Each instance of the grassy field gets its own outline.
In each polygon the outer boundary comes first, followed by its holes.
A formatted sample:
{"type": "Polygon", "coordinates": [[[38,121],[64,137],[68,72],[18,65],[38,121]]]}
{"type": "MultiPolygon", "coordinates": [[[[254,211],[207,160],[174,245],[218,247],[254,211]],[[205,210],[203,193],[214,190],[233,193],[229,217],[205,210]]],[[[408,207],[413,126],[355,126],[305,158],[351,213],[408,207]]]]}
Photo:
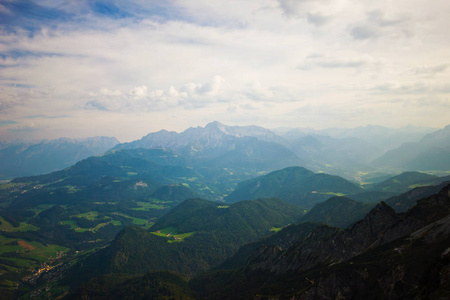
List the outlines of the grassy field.
{"type": "Polygon", "coordinates": [[[148,211],[151,209],[164,209],[166,208],[161,201],[156,202],[156,201],[152,202],[136,202],[136,204],[140,207],[138,208],[133,208],[133,210],[148,211]],[[161,203],[158,203],[159,202],[161,203]]]}
{"type": "Polygon", "coordinates": [[[70,249],[57,245],[47,244],[47,245],[34,241],[27,241],[15,238],[10,238],[0,235],[0,253],[1,265],[12,271],[19,268],[31,269],[37,267],[40,263],[48,261],[50,259],[54,259],[59,255],[68,251],[70,249]]]}
{"type": "Polygon", "coordinates": [[[341,197],[346,195],[342,193],[326,192],[319,192],[319,194],[330,195],[338,196],[341,197]]]}
{"type": "Polygon", "coordinates": [[[5,221],[3,217],[0,217],[1,224],[0,225],[0,231],[16,232],[19,231],[35,231],[39,229],[35,226],[24,222],[20,222],[20,226],[19,227],[15,227],[10,224],[9,222],[5,221]]]}
{"type": "MultiPolygon", "coordinates": [[[[149,228],[155,223],[153,222],[151,222],[145,219],[139,218],[134,217],[130,216],[120,213],[116,213],[117,215],[125,217],[132,220],[132,222],[134,225],[141,226],[148,229],[149,228]]],[[[112,222],[121,222],[119,221],[110,221],[112,222]]],[[[114,223],[112,224],[115,225],[114,223]]]]}
{"type": "MultiPolygon", "coordinates": [[[[105,219],[105,222],[97,225],[95,227],[87,228],[80,227],[74,220],[68,220],[62,221],[59,223],[63,225],[67,225],[71,226],[72,229],[77,232],[82,232],[91,231],[95,233],[97,231],[101,228],[111,223],[113,225],[117,226],[121,226],[122,224],[120,221],[108,219],[105,219]]],[[[141,224],[137,224],[135,225],[139,225],[141,224]]]]}
{"type": "Polygon", "coordinates": [[[76,215],[73,215],[73,217],[85,218],[89,220],[94,220],[98,218],[98,212],[96,211],[90,211],[88,212],[76,215]]]}
{"type": "Polygon", "coordinates": [[[150,232],[153,234],[159,236],[164,237],[168,239],[168,243],[178,242],[182,242],[185,238],[189,237],[195,233],[196,232],[192,232],[180,234],[177,232],[176,228],[172,227],[168,227],[161,230],[154,232],[150,232]]]}
{"type": "Polygon", "coordinates": [[[284,227],[278,227],[280,228],[274,227],[273,227],[269,230],[276,233],[277,232],[282,231],[280,230],[284,227]]]}

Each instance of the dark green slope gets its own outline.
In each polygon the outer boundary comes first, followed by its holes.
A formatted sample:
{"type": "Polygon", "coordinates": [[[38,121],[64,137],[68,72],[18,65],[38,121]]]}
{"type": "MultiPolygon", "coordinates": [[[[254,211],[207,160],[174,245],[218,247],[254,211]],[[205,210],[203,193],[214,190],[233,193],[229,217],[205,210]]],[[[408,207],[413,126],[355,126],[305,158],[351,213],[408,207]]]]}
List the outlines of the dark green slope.
{"type": "Polygon", "coordinates": [[[278,227],[286,225],[286,219],[290,222],[296,222],[303,213],[302,209],[292,204],[288,203],[276,198],[260,199],[252,201],[242,201],[229,206],[200,199],[190,199],[184,202],[157,221],[152,228],[152,230],[159,230],[168,227],[174,227],[178,233],[183,233],[202,230],[206,231],[215,232],[225,231],[234,233],[243,232],[257,236],[271,227],[278,227]]]}
{"type": "Polygon", "coordinates": [[[61,260],[68,260],[86,251],[108,245],[120,231],[127,226],[134,225],[148,228],[161,216],[187,198],[198,195],[193,190],[177,182],[182,181],[178,176],[188,175],[190,185],[196,187],[195,177],[200,181],[201,176],[187,166],[182,158],[162,149],[138,149],[129,151],[114,151],[99,157],[90,157],[67,169],[46,175],[16,179],[9,183],[2,185],[0,189],[0,249],[0,269],[7,271],[0,273],[0,286],[12,276],[16,278],[24,277],[33,272],[40,265],[47,262],[58,264],[54,260],[56,249],[64,249],[66,256],[61,260]],[[18,241],[25,241],[36,249],[30,251],[18,245],[18,241]],[[15,261],[20,260],[21,268],[15,261]],[[176,171],[181,168],[181,172],[176,171]]]}
{"type": "Polygon", "coordinates": [[[414,171],[415,172],[405,172],[399,175],[390,178],[382,182],[370,185],[367,186],[367,189],[372,190],[386,192],[399,193],[403,193],[411,189],[419,186],[432,185],[438,184],[445,181],[445,177],[438,177],[436,176],[414,171]]]}
{"type": "Polygon", "coordinates": [[[11,183],[25,183],[32,182],[38,184],[52,184],[56,186],[72,185],[79,186],[86,186],[106,176],[125,178],[144,178],[153,180],[162,183],[171,183],[180,177],[199,177],[200,175],[187,166],[187,162],[179,156],[167,150],[161,149],[133,149],[127,150],[113,151],[101,156],[95,156],[85,159],[66,169],[45,175],[19,178],[14,179],[11,183]]]}
{"type": "Polygon", "coordinates": [[[262,197],[277,197],[289,202],[305,207],[311,207],[317,203],[325,200],[334,195],[345,195],[358,193],[362,191],[360,187],[340,177],[321,173],[317,174],[310,171],[302,167],[290,167],[284,169],[272,172],[266,175],[242,182],[238,186],[235,191],[226,198],[226,202],[232,202],[255,199],[262,197]]]}
{"type": "Polygon", "coordinates": [[[123,201],[135,199],[141,199],[150,197],[157,189],[161,187],[161,183],[155,182],[149,179],[136,179],[120,180],[115,177],[105,176],[75,193],[77,197],[84,199],[94,199],[97,201],[106,201],[110,202],[115,201],[123,201]]]}
{"type": "MultiPolygon", "coordinates": [[[[184,230],[183,225],[192,221],[195,223],[197,222],[196,218],[207,218],[211,219],[212,216],[215,216],[217,209],[219,205],[218,203],[198,198],[192,198],[184,201],[165,215],[160,218],[157,223],[152,226],[152,230],[154,231],[169,227],[177,228],[178,232],[182,233],[183,232],[195,231],[190,227],[186,230],[184,230]]],[[[204,222],[198,222],[197,228],[202,226],[204,222]]]]}
{"type": "Polygon", "coordinates": [[[336,227],[345,228],[362,219],[376,204],[366,204],[352,200],[346,197],[333,197],[323,202],[318,204],[311,209],[306,215],[302,217],[301,222],[311,222],[324,223],[336,227]]]}
{"type": "Polygon", "coordinates": [[[115,299],[119,300],[126,299],[175,299],[179,300],[184,299],[193,299],[187,283],[187,280],[180,275],[172,272],[157,271],[155,272],[150,272],[144,275],[108,274],[91,280],[87,283],[82,285],[74,294],[70,295],[67,299],[90,299],[94,300],[107,299],[111,300],[115,299]]]}
{"type": "Polygon", "coordinates": [[[450,183],[450,181],[445,181],[438,185],[418,187],[410,190],[404,193],[397,196],[392,197],[384,201],[393,208],[397,212],[405,212],[411,208],[416,205],[418,200],[425,198],[437,193],[450,183]]]}
{"type": "Polygon", "coordinates": [[[63,205],[81,202],[98,202],[105,201],[110,202],[117,201],[122,202],[126,200],[144,200],[150,197],[157,198],[161,200],[180,201],[196,195],[191,189],[180,185],[188,181],[192,189],[197,189],[203,196],[205,191],[209,191],[202,182],[202,176],[187,165],[186,161],[177,155],[162,149],[135,149],[131,150],[114,151],[102,156],[91,157],[81,161],[75,165],[64,170],[51,173],[46,175],[18,178],[14,179],[11,183],[3,185],[0,191],[1,203],[8,203],[2,207],[22,209],[42,204],[58,204],[63,205]]]}
{"type": "Polygon", "coordinates": [[[345,230],[324,226],[311,227],[309,233],[301,232],[302,227],[292,227],[300,232],[299,238],[293,238],[281,232],[276,235],[284,238],[272,244],[261,242],[258,247],[246,245],[237,252],[248,258],[245,262],[237,260],[230,266],[236,269],[217,270],[200,276],[191,281],[190,285],[200,299],[249,299],[257,296],[261,299],[330,299],[335,297],[337,292],[344,299],[446,299],[450,294],[450,285],[448,281],[448,272],[450,232],[450,186],[446,186],[438,193],[420,201],[406,213],[396,214],[387,204],[381,203],[362,220],[345,230]]]}
{"type": "Polygon", "coordinates": [[[260,239],[254,242],[243,245],[233,256],[229,258],[223,263],[215,268],[217,270],[226,270],[240,268],[244,266],[252,255],[260,248],[272,245],[277,245],[282,248],[286,248],[310,235],[317,227],[322,225],[322,224],[310,222],[304,222],[287,226],[283,228],[278,232],[269,236],[260,239]]]}
{"type": "Polygon", "coordinates": [[[183,185],[179,184],[171,184],[169,185],[165,185],[159,188],[154,192],[152,193],[151,197],[159,199],[165,201],[173,201],[180,202],[185,200],[189,198],[193,198],[198,196],[198,194],[196,193],[191,189],[183,185]]]}
{"type": "MultiPolygon", "coordinates": [[[[18,178],[0,186],[0,271],[0,287],[5,287],[2,292],[7,290],[18,295],[30,287],[24,286],[19,291],[12,289],[21,279],[35,272],[36,269],[45,264],[57,265],[64,261],[76,259],[84,252],[109,245],[119,231],[128,226],[133,225],[148,228],[161,216],[187,198],[200,196],[215,197],[214,188],[206,185],[202,176],[181,156],[164,149],[133,149],[131,150],[112,151],[100,156],[87,158],[70,167],[63,170],[40,176],[18,178]],[[32,251],[19,245],[29,245],[32,251]]],[[[198,266],[187,266],[188,271],[195,267],[202,268],[209,263],[199,262],[198,266]]],[[[200,252],[197,257],[201,258],[200,252]]]]}
{"type": "Polygon", "coordinates": [[[190,232],[190,236],[179,242],[173,242],[165,236],[160,236],[140,228],[129,227],[119,233],[111,245],[99,251],[78,264],[70,273],[69,277],[74,282],[81,281],[93,276],[110,273],[128,273],[133,274],[142,273],[152,270],[170,270],[186,274],[196,274],[220,263],[235,253],[239,247],[270,233],[271,228],[285,226],[298,220],[303,214],[303,210],[293,205],[277,199],[262,199],[237,203],[229,207],[220,206],[221,204],[199,199],[189,199],[178,206],[161,219],[151,230],[155,231],[170,226],[172,233],[177,234],[190,232]],[[74,279],[78,274],[83,274],[82,278],[74,279]]]}

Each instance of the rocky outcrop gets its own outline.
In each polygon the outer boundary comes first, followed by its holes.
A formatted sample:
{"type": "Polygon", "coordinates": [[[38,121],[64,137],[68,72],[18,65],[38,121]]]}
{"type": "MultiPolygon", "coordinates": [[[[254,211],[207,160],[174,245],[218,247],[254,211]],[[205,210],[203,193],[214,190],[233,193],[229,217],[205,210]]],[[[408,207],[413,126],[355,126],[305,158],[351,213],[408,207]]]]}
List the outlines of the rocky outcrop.
{"type": "Polygon", "coordinates": [[[291,272],[302,272],[321,265],[329,265],[348,260],[360,254],[379,246],[384,245],[441,219],[450,214],[450,196],[449,185],[440,191],[441,192],[426,199],[420,200],[416,206],[404,214],[398,214],[389,206],[382,202],[378,205],[363,219],[347,230],[343,230],[327,226],[318,226],[305,238],[295,243],[286,249],[279,248],[272,246],[259,249],[250,259],[244,269],[247,274],[261,271],[279,275],[291,272]]]}
{"type": "MultiPolygon", "coordinates": [[[[363,219],[347,230],[309,223],[305,223],[287,227],[274,236],[259,243],[259,248],[253,247],[253,251],[246,263],[238,270],[236,264],[231,268],[206,274],[199,278],[192,280],[192,287],[198,294],[198,299],[288,299],[292,300],[351,299],[393,299],[450,299],[450,186],[446,186],[439,193],[419,201],[417,205],[405,213],[395,213],[392,208],[381,202],[363,219]],[[295,232],[301,230],[302,234],[296,236],[295,232]]],[[[242,248],[237,254],[248,254],[248,248],[242,248]]]]}
{"type": "Polygon", "coordinates": [[[378,249],[370,252],[358,259],[350,260],[346,265],[342,264],[317,277],[311,275],[310,284],[302,293],[290,299],[422,299],[449,299],[450,295],[450,242],[450,216],[420,229],[385,249],[378,249]]]}

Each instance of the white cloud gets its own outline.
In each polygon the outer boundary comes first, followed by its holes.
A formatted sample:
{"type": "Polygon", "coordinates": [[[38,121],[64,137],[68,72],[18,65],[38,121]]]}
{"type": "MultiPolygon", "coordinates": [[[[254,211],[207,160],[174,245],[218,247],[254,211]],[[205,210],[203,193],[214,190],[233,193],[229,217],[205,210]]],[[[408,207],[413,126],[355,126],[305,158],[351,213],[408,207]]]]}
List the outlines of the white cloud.
{"type": "Polygon", "coordinates": [[[320,14],[321,13],[309,13],[308,12],[307,17],[308,22],[313,24],[317,26],[321,26],[326,24],[330,22],[332,19],[332,17],[320,14]]]}
{"type": "MultiPolygon", "coordinates": [[[[282,115],[306,107],[316,107],[315,114],[324,106],[346,116],[345,122],[352,120],[380,120],[393,99],[401,99],[415,106],[420,100],[417,95],[431,93],[435,99],[444,97],[450,75],[448,65],[450,61],[448,31],[450,24],[450,1],[438,0],[431,5],[422,0],[374,1],[335,0],[191,1],[164,2],[164,14],[149,13],[153,4],[146,1],[117,2],[116,6],[130,10],[141,6],[141,11],[131,11],[139,17],[117,20],[97,16],[89,12],[87,2],[64,4],[65,11],[73,11],[84,22],[62,23],[57,26],[46,25],[31,34],[25,30],[3,32],[0,36],[0,67],[0,113],[7,113],[18,120],[33,111],[37,114],[68,115],[67,122],[86,113],[98,116],[83,121],[90,122],[123,114],[123,121],[133,122],[147,118],[161,121],[157,129],[166,127],[164,122],[188,113],[192,122],[226,118],[230,121],[242,122],[245,118],[287,125],[288,119],[282,115]],[[355,110],[351,108],[355,101],[381,104],[355,110]]],[[[292,126],[320,126],[327,118],[304,118],[288,120],[292,126]]],[[[411,108],[403,119],[411,123],[420,116],[411,108]]],[[[430,126],[441,126],[444,121],[430,118],[430,126]]],[[[178,126],[197,126],[186,119],[178,126]]],[[[122,125],[114,125],[119,132],[122,125]]]]}
{"type": "Polygon", "coordinates": [[[379,30],[375,27],[370,25],[360,25],[352,28],[351,33],[354,39],[361,40],[369,39],[378,37],[380,34],[379,30]]]}
{"type": "Polygon", "coordinates": [[[143,85],[144,86],[140,86],[132,88],[129,92],[129,96],[130,95],[134,98],[139,99],[144,97],[147,96],[147,86],[143,85]]]}
{"type": "Polygon", "coordinates": [[[315,68],[336,69],[343,68],[360,68],[365,66],[377,64],[373,58],[367,55],[361,55],[357,53],[353,53],[353,55],[348,54],[343,57],[339,57],[331,56],[320,54],[315,54],[309,55],[299,67],[299,69],[304,70],[312,70],[315,68]]]}
{"type": "Polygon", "coordinates": [[[102,88],[99,93],[100,94],[104,96],[120,96],[122,95],[121,91],[117,90],[118,89],[114,90],[111,90],[106,88],[102,88]]]}
{"type": "Polygon", "coordinates": [[[443,64],[441,64],[429,66],[423,66],[417,67],[412,70],[414,73],[418,75],[433,76],[440,73],[444,73],[448,68],[449,64],[447,63],[443,64]]]}

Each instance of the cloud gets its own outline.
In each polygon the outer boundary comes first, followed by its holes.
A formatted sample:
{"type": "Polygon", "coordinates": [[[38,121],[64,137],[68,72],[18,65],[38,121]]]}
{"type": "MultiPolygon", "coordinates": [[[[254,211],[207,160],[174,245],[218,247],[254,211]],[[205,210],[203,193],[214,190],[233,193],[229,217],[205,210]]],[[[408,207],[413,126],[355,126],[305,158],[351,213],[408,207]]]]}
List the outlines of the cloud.
{"type": "Polygon", "coordinates": [[[351,68],[360,68],[366,66],[370,64],[375,64],[374,59],[369,56],[362,56],[358,54],[350,55],[347,57],[340,57],[330,56],[319,54],[310,54],[298,68],[298,69],[303,70],[312,70],[316,68],[334,69],[351,68]]]}
{"type": "Polygon", "coordinates": [[[218,76],[215,76],[212,80],[212,81],[206,83],[197,88],[196,89],[197,92],[201,94],[209,94],[214,95],[218,93],[224,85],[225,81],[222,77],[218,76]]]}
{"type": "MultiPolygon", "coordinates": [[[[327,0],[278,0],[279,6],[284,14],[288,16],[301,17],[307,14],[312,10],[316,10],[323,5],[327,5],[331,3],[327,0]]],[[[331,5],[328,6],[331,8],[331,5]]]]}
{"type": "Polygon", "coordinates": [[[3,14],[12,14],[11,10],[10,10],[6,7],[4,5],[0,4],[0,13],[3,14]]]}
{"type": "Polygon", "coordinates": [[[414,74],[418,75],[433,76],[440,73],[444,73],[447,69],[449,65],[450,64],[437,64],[439,65],[427,66],[423,66],[417,67],[412,70],[414,74]]]}
{"type": "Polygon", "coordinates": [[[309,14],[308,12],[307,17],[308,22],[313,24],[317,26],[321,26],[326,24],[331,21],[332,17],[323,15],[319,13],[314,13],[316,14],[310,13],[309,14]]]}
{"type": "Polygon", "coordinates": [[[14,109],[18,107],[24,106],[29,102],[29,98],[33,97],[33,94],[29,91],[25,89],[25,91],[19,87],[13,86],[5,86],[0,88],[0,95],[2,95],[0,98],[0,115],[4,114],[9,113],[14,109]]]}
{"type": "MultiPolygon", "coordinates": [[[[129,95],[130,95],[134,98],[139,99],[145,97],[147,94],[147,86],[139,86],[133,88],[129,91],[129,95]]],[[[119,95],[122,94],[119,92],[114,94],[119,95]]]]}
{"type": "Polygon", "coordinates": [[[102,88],[98,93],[89,93],[93,99],[84,104],[86,109],[96,109],[104,111],[144,112],[159,111],[163,111],[178,106],[186,108],[195,108],[207,106],[212,103],[218,101],[217,95],[223,91],[226,84],[225,79],[219,76],[214,76],[211,80],[201,84],[191,83],[187,83],[178,88],[171,86],[166,89],[160,89],[148,90],[148,87],[144,85],[131,88],[128,93],[123,93],[117,89],[102,88]]]}
{"type": "Polygon", "coordinates": [[[8,126],[10,125],[17,124],[17,121],[9,120],[0,120],[0,127],[8,126]]]}
{"type": "Polygon", "coordinates": [[[316,0],[317,1],[305,0],[278,0],[279,7],[284,15],[291,18],[297,18],[295,19],[306,20],[310,24],[314,25],[318,27],[323,26],[329,23],[339,15],[342,11],[342,1],[316,0]]]}
{"type": "Polygon", "coordinates": [[[31,132],[40,131],[41,129],[35,123],[31,122],[31,123],[20,125],[8,128],[7,130],[11,132],[20,133],[27,133],[31,132]]]}
{"type": "Polygon", "coordinates": [[[350,34],[356,40],[360,40],[375,39],[381,36],[390,37],[407,37],[411,34],[410,21],[410,17],[403,13],[397,12],[392,15],[394,16],[386,17],[386,12],[381,9],[375,9],[367,12],[364,20],[358,22],[351,27],[350,34]]]}
{"type": "Polygon", "coordinates": [[[379,30],[375,27],[370,25],[359,25],[361,26],[356,26],[351,29],[351,34],[353,38],[359,40],[363,40],[375,38],[379,36],[380,34],[379,30]]]}
{"type": "MultiPolygon", "coordinates": [[[[114,90],[111,90],[106,88],[102,88],[99,92],[99,94],[103,95],[104,96],[120,96],[122,95],[121,91],[117,90],[118,89],[114,90]]],[[[146,90],[146,87],[145,88],[146,90]]]]}
{"type": "MultiPolygon", "coordinates": [[[[95,120],[103,120],[105,131],[122,133],[121,139],[128,140],[123,124],[146,120],[158,120],[147,126],[177,130],[187,126],[197,126],[198,122],[226,117],[231,122],[269,122],[288,124],[283,115],[300,107],[328,107],[332,110],[351,109],[352,102],[359,101],[369,104],[374,120],[379,120],[388,107],[394,98],[409,101],[420,97],[445,98],[448,87],[448,36],[450,2],[442,0],[430,5],[420,0],[377,1],[321,0],[174,1],[27,1],[1,1],[0,14],[0,112],[2,119],[23,120],[28,116],[42,116],[32,119],[36,126],[50,132],[61,132],[60,127],[71,127],[90,135],[92,128],[100,129],[95,120]],[[110,125],[113,117],[121,120],[122,124],[110,125]],[[50,119],[43,116],[67,116],[60,119],[50,119]]],[[[301,125],[315,120],[304,115],[304,119],[290,118],[291,125],[301,125]]],[[[429,123],[439,122],[431,117],[429,123]]],[[[411,119],[419,116],[411,113],[411,119]]]]}
{"type": "Polygon", "coordinates": [[[404,22],[406,22],[409,18],[405,16],[398,16],[391,18],[387,18],[382,10],[375,10],[367,13],[369,21],[383,27],[390,26],[396,26],[404,22]]]}
{"type": "Polygon", "coordinates": [[[373,94],[382,95],[415,95],[420,96],[427,95],[432,96],[443,95],[447,98],[446,94],[450,94],[450,85],[447,83],[430,83],[426,81],[418,81],[411,83],[391,82],[387,82],[370,88],[370,90],[373,94]]]}
{"type": "Polygon", "coordinates": [[[50,116],[42,114],[37,114],[39,115],[31,115],[25,116],[21,119],[58,119],[70,117],[67,115],[56,115],[50,116]]]}
{"type": "Polygon", "coordinates": [[[276,101],[280,99],[275,100],[276,97],[274,97],[274,92],[268,88],[264,86],[258,81],[255,81],[250,85],[243,91],[243,96],[244,94],[246,98],[258,101],[276,101]]]}

